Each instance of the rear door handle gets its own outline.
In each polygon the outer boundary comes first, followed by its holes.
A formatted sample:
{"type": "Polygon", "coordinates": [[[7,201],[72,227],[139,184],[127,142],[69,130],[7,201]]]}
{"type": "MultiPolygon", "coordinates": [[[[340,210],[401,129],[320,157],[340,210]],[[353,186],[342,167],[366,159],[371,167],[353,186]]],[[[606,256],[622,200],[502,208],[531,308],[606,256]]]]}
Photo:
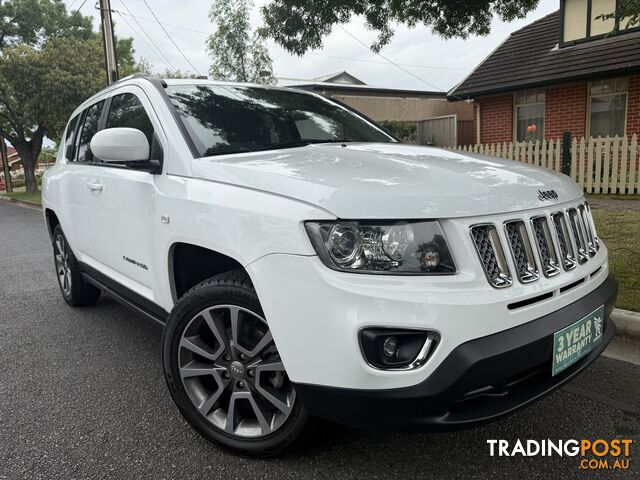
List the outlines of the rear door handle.
{"type": "Polygon", "coordinates": [[[103,184],[100,183],[96,181],[95,181],[87,184],[87,188],[93,191],[100,192],[102,191],[104,187],[103,184]]]}

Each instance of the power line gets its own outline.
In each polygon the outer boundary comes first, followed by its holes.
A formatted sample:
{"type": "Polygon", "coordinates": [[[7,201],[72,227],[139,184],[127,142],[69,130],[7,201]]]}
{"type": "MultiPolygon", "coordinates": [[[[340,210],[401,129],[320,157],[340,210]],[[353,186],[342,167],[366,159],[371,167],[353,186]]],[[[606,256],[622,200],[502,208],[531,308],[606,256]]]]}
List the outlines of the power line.
{"type": "MultiPolygon", "coordinates": [[[[358,62],[368,63],[382,65],[387,65],[388,61],[380,61],[347,57],[316,52],[306,52],[306,54],[318,56],[358,62]]],[[[441,70],[452,70],[467,71],[474,67],[452,67],[433,65],[407,64],[398,63],[398,65],[405,67],[441,70]]],[[[200,30],[165,22],[158,22],[162,25],[168,27],[208,36],[211,33],[200,30]]],[[[122,15],[130,16],[139,20],[156,23],[158,21],[145,17],[132,15],[128,13],[115,11],[122,15]]],[[[267,44],[268,47],[273,48],[282,48],[276,45],[267,44]]]]}
{"type": "MultiPolygon", "coordinates": [[[[308,54],[351,61],[375,64],[382,65],[388,65],[389,63],[385,61],[377,61],[373,60],[361,59],[354,58],[314,52],[307,52],[308,54]]],[[[421,68],[427,69],[446,70],[453,70],[468,71],[473,67],[464,68],[466,67],[449,67],[430,65],[406,64],[396,64],[404,67],[421,68]]]]}
{"type": "MultiPolygon", "coordinates": [[[[76,12],[79,12],[85,4],[87,0],[84,0],[81,4],[76,10],[76,12]]],[[[75,4],[75,1],[74,2],[75,4]]]]}
{"type": "Polygon", "coordinates": [[[69,13],[73,7],[77,1],[78,0],[73,0],[73,1],[69,7],[68,6],[67,10],[69,13]]]}
{"type": "MultiPolygon", "coordinates": [[[[124,0],[120,0],[120,2],[124,8],[128,11],[130,15],[138,26],[139,26],[144,35],[148,38],[152,45],[156,48],[157,52],[156,53],[174,70],[176,70],[175,66],[171,62],[162,52],[162,51],[156,44],[141,24],[137,21],[136,17],[132,15],[130,10],[124,2],[124,0]]],[[[118,12],[123,19],[121,12],[118,12]]]]}
{"type": "MultiPolygon", "coordinates": [[[[436,86],[416,75],[411,72],[405,68],[397,64],[387,57],[377,52],[373,52],[377,55],[392,65],[416,79],[429,86],[438,90],[447,92],[447,90],[441,88],[436,86]]],[[[368,49],[370,48],[366,43],[362,41],[354,35],[347,31],[344,27],[340,26],[341,29],[348,35],[364,46],[368,49]]]]}
{"type": "MultiPolygon", "coordinates": [[[[140,34],[126,19],[120,12],[116,11],[121,19],[123,20],[132,31],[136,37],[142,41],[156,57],[160,59],[161,62],[165,62],[167,61],[155,48],[144,39],[140,34]]],[[[166,63],[170,65],[170,61],[166,63]]],[[[176,69],[172,65],[172,69],[176,69]]]]}
{"type": "Polygon", "coordinates": [[[207,32],[200,30],[194,29],[192,28],[165,22],[157,22],[156,20],[145,17],[128,14],[121,12],[125,15],[128,15],[144,21],[155,23],[159,23],[162,25],[169,27],[187,31],[204,35],[209,36],[211,32],[207,32]]]}
{"type": "Polygon", "coordinates": [[[198,75],[200,75],[199,71],[187,57],[180,48],[169,34],[157,17],[149,5],[146,0],[143,0],[148,9],[152,15],[156,20],[159,26],[160,26],[171,42],[176,48],[182,56],[198,75]]]}

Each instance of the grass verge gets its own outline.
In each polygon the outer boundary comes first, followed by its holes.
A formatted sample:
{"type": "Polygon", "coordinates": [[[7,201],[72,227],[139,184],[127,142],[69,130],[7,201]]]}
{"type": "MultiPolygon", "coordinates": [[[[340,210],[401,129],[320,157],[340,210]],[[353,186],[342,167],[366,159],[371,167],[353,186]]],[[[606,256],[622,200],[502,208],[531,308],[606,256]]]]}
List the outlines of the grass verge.
{"type": "Polygon", "coordinates": [[[640,194],[631,194],[627,195],[615,194],[592,194],[586,193],[585,196],[587,200],[594,199],[599,200],[597,199],[606,200],[640,200],[640,194]]]}
{"type": "Polygon", "coordinates": [[[21,200],[38,203],[41,203],[41,192],[40,191],[36,192],[29,193],[25,192],[20,192],[6,193],[0,194],[3,196],[16,199],[21,200]]]}
{"type": "Polygon", "coordinates": [[[640,211],[625,210],[613,211],[598,210],[594,209],[593,214],[598,235],[605,243],[609,251],[610,270],[620,283],[619,295],[616,304],[618,308],[636,311],[640,311],[640,274],[638,270],[640,263],[640,251],[638,247],[640,240],[640,211]]]}

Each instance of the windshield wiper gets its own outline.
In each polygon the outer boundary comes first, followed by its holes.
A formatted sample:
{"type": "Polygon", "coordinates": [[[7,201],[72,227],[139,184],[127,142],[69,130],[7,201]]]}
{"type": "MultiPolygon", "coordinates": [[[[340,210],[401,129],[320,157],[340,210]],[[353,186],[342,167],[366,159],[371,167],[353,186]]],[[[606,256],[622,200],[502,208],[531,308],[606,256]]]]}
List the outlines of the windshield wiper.
{"type": "Polygon", "coordinates": [[[272,144],[252,150],[253,151],[258,151],[271,150],[283,148],[288,148],[299,147],[308,145],[312,144],[325,143],[340,143],[351,142],[348,140],[322,139],[307,139],[302,138],[298,139],[294,139],[272,144]]]}

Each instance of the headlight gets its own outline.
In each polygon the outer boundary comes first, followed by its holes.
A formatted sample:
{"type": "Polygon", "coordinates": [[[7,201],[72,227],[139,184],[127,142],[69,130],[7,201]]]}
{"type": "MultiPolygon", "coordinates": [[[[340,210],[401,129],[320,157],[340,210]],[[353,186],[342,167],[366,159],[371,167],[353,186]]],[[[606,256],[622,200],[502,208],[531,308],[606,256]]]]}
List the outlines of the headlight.
{"type": "Polygon", "coordinates": [[[435,221],[399,221],[395,222],[353,221],[312,222],[305,222],[306,230],[317,253],[323,263],[334,270],[386,274],[428,275],[433,274],[455,274],[456,268],[439,223],[435,221]]]}

